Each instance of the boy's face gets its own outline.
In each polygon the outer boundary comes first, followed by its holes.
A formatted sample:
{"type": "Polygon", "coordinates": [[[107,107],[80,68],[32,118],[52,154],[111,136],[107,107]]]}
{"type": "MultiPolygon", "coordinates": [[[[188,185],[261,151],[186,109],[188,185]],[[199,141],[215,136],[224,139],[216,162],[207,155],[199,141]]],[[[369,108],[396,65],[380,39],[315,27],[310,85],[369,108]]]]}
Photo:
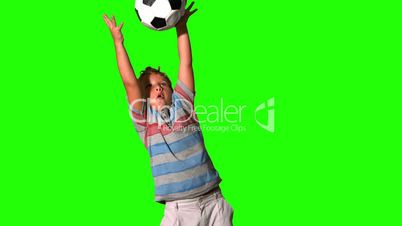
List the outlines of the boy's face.
{"type": "Polygon", "coordinates": [[[163,107],[167,105],[171,105],[172,97],[172,91],[170,87],[169,83],[166,78],[158,74],[154,73],[153,73],[147,77],[143,82],[143,85],[145,89],[145,98],[149,98],[150,104],[151,107],[159,111],[163,107]]]}

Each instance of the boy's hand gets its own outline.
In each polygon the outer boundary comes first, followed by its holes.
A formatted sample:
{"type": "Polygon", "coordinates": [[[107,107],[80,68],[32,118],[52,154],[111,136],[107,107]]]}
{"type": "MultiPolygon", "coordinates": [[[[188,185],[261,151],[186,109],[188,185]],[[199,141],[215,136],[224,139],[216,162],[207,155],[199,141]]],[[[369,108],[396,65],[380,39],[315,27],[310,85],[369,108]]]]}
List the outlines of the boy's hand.
{"type": "Polygon", "coordinates": [[[185,11],[185,13],[180,20],[176,25],[176,28],[179,28],[186,27],[187,22],[190,16],[194,14],[198,9],[195,9],[191,11],[192,8],[195,2],[193,1],[185,11]]]}
{"type": "Polygon", "coordinates": [[[118,26],[116,26],[116,21],[114,16],[112,16],[112,20],[110,20],[108,16],[105,13],[103,16],[105,22],[109,28],[109,30],[110,30],[115,43],[122,43],[124,40],[121,30],[122,26],[123,26],[123,22],[118,26]]]}

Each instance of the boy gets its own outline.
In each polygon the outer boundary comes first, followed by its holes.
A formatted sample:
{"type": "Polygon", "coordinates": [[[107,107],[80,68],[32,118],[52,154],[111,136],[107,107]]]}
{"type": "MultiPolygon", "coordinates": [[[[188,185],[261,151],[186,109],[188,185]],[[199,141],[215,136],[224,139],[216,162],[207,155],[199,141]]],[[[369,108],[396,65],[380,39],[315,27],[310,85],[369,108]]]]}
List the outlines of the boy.
{"type": "Polygon", "coordinates": [[[205,147],[202,134],[194,110],[194,94],[195,96],[191,49],[187,25],[188,18],[197,10],[191,11],[194,1],[186,10],[185,14],[176,26],[180,61],[178,81],[174,89],[172,89],[170,79],[158,69],[147,67],[137,80],[123,44],[123,36],[121,30],[123,23],[117,26],[114,16],[111,21],[105,14],[104,19],[112,34],[115,46],[119,71],[124,84],[130,106],[130,111],[135,127],[150,155],[151,159],[152,174],[155,182],[155,200],[160,203],[165,204],[164,216],[160,226],[174,226],[178,225],[191,226],[201,225],[210,226],[227,226],[232,225],[233,210],[229,203],[223,198],[219,185],[221,180],[210,159],[205,147]]]}

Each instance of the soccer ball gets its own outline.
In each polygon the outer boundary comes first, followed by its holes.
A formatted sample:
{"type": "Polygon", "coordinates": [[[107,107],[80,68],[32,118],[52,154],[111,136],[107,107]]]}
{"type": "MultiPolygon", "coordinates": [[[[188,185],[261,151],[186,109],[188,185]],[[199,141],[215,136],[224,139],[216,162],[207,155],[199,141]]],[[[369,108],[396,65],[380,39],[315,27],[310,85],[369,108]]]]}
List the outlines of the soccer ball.
{"type": "Polygon", "coordinates": [[[138,16],[142,24],[152,29],[159,31],[168,29],[174,27],[183,15],[184,15],[185,11],[186,0],[136,0],[135,5],[135,9],[138,16]]]}

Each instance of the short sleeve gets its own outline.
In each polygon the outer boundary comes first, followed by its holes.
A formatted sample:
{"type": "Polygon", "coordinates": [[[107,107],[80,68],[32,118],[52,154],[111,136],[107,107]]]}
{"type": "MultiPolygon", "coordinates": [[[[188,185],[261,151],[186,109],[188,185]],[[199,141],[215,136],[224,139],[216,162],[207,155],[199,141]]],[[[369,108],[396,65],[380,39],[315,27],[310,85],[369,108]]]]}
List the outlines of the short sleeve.
{"type": "Polygon", "coordinates": [[[191,113],[193,112],[194,108],[194,99],[195,93],[190,90],[184,83],[179,80],[178,80],[174,89],[173,96],[173,100],[176,106],[180,108],[183,108],[186,112],[191,113]]]}
{"type": "Polygon", "coordinates": [[[144,103],[141,111],[138,110],[133,107],[131,103],[129,103],[127,95],[126,97],[129,109],[130,116],[138,133],[140,134],[141,138],[143,138],[141,133],[145,132],[147,124],[146,107],[147,106],[146,102],[144,103]]]}
{"type": "Polygon", "coordinates": [[[188,101],[192,102],[193,104],[195,93],[190,90],[184,83],[179,80],[178,80],[175,87],[174,91],[177,93],[182,97],[188,101]]]}

